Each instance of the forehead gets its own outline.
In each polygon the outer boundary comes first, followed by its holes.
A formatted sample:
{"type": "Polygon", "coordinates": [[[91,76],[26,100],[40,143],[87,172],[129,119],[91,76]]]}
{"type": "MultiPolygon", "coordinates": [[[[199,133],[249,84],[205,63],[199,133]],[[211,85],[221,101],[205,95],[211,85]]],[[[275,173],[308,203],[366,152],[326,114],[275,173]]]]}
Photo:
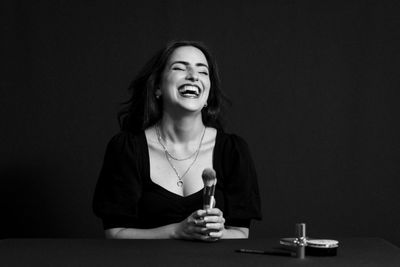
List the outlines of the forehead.
{"type": "Polygon", "coordinates": [[[193,64],[202,63],[208,65],[207,63],[208,63],[206,58],[203,52],[199,49],[195,47],[191,46],[183,46],[175,49],[171,55],[168,61],[169,63],[173,63],[175,61],[183,61],[188,62],[193,64]]]}

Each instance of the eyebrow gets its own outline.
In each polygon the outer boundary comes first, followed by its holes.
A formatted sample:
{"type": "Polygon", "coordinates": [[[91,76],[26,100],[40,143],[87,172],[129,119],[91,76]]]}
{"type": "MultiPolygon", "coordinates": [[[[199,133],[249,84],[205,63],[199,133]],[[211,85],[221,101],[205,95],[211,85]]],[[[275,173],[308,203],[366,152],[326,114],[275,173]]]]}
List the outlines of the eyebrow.
{"type": "MultiPolygon", "coordinates": [[[[185,61],[175,61],[171,63],[170,66],[172,66],[174,64],[182,64],[186,66],[190,65],[190,63],[185,61]]],[[[196,63],[195,66],[204,67],[208,68],[207,69],[209,68],[207,64],[201,63],[196,63]]]]}

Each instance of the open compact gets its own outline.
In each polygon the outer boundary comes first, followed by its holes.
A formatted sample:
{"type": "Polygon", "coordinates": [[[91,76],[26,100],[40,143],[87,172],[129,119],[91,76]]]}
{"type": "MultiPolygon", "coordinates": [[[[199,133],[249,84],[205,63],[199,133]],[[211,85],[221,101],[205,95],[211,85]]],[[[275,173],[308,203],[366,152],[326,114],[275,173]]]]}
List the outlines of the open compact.
{"type": "MultiPolygon", "coordinates": [[[[337,250],[339,246],[339,242],[337,240],[323,239],[305,238],[305,254],[308,256],[336,256],[337,254],[337,250]]],[[[296,238],[283,238],[281,239],[280,240],[280,244],[283,248],[291,250],[296,248],[298,245],[298,239],[296,238]]]]}

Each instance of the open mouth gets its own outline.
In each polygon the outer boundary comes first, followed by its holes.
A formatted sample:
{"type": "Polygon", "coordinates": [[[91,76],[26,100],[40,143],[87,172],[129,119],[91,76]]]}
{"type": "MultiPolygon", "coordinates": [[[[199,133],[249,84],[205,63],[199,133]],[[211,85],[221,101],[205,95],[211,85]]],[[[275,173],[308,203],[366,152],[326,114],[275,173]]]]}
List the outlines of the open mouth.
{"type": "Polygon", "coordinates": [[[183,97],[192,98],[196,98],[200,96],[200,92],[201,92],[200,88],[196,85],[190,85],[187,84],[180,86],[178,89],[179,94],[183,97]]]}

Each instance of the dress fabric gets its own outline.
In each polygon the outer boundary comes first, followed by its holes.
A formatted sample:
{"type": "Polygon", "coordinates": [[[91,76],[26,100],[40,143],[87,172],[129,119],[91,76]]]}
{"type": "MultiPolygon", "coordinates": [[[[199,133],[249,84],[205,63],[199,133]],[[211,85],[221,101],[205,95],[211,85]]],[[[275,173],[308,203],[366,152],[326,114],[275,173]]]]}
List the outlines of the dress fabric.
{"type": "MultiPolygon", "coordinates": [[[[188,196],[183,197],[169,191],[153,182],[150,177],[150,170],[149,155],[146,137],[144,131],[136,134],[128,132],[120,132],[111,139],[107,147],[103,164],[96,187],[93,202],[93,212],[103,220],[104,229],[117,228],[135,228],[148,229],[182,221],[195,211],[202,208],[202,190],[188,196]]],[[[255,168],[249,152],[248,146],[242,138],[233,134],[228,134],[218,130],[213,153],[213,166],[218,180],[215,193],[216,207],[223,211],[226,226],[249,227],[252,219],[261,220],[260,198],[255,168]]]]}

